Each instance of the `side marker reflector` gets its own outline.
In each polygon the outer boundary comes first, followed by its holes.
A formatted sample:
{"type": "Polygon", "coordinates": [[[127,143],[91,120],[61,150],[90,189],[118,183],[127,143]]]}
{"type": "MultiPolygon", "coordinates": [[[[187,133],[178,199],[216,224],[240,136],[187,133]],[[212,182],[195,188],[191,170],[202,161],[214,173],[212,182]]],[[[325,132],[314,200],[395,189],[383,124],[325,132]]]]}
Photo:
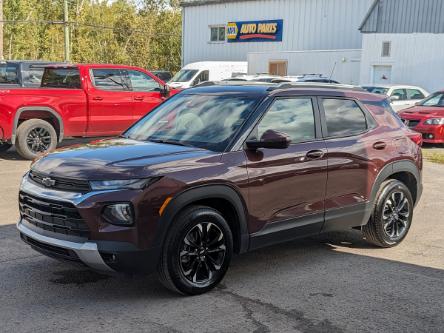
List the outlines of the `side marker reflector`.
{"type": "Polygon", "coordinates": [[[169,198],[166,198],[164,202],[160,208],[159,210],[159,214],[161,217],[165,209],[169,203],[172,199],[172,197],[167,197],[169,198]]]}

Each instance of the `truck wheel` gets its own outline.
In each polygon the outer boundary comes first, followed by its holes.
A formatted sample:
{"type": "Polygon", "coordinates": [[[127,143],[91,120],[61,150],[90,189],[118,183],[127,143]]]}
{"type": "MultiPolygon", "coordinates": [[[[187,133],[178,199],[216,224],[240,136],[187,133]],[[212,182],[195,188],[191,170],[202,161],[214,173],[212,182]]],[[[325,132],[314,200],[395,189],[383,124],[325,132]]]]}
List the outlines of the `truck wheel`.
{"type": "Polygon", "coordinates": [[[26,159],[32,160],[40,153],[53,151],[57,146],[57,135],[55,130],[51,124],[41,119],[32,119],[25,121],[18,127],[16,141],[15,143],[16,149],[19,155],[26,159]]]}
{"type": "Polygon", "coordinates": [[[165,241],[160,260],[158,270],[160,281],[170,290],[187,295],[195,295],[204,293],[212,289],[222,280],[230,263],[233,250],[233,240],[231,231],[226,221],[218,211],[206,206],[193,206],[184,210],[174,221],[165,241]]]}
{"type": "Polygon", "coordinates": [[[6,152],[12,145],[8,143],[0,143],[0,152],[6,152]]]}
{"type": "Polygon", "coordinates": [[[411,225],[414,206],[412,196],[408,188],[401,182],[397,180],[391,179],[383,183],[378,193],[375,206],[374,211],[367,225],[362,227],[363,234],[368,242],[380,247],[392,247],[398,245],[406,236],[411,225]]]}

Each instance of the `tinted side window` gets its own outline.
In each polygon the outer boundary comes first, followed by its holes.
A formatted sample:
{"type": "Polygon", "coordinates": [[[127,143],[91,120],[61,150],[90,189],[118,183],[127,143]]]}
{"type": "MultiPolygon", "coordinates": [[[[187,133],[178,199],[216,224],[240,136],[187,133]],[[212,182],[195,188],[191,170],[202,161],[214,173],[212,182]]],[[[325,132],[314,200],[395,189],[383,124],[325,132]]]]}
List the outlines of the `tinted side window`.
{"type": "Polygon", "coordinates": [[[399,96],[399,100],[406,100],[407,98],[405,89],[396,89],[392,92],[391,96],[399,96]]]}
{"type": "Polygon", "coordinates": [[[122,75],[121,70],[117,69],[92,69],[93,82],[96,87],[103,90],[128,90],[127,85],[126,85],[122,75]]]}
{"type": "Polygon", "coordinates": [[[129,70],[131,71],[128,71],[128,76],[130,80],[133,92],[134,91],[159,91],[160,87],[159,83],[149,76],[144,73],[137,71],[133,70],[129,70]]]}
{"type": "Polygon", "coordinates": [[[258,139],[262,136],[264,132],[271,129],[277,131],[282,132],[290,136],[292,143],[308,141],[315,139],[315,122],[312,101],[310,98],[281,98],[274,101],[274,102],[260,122],[258,126],[258,139]]]}
{"type": "Polygon", "coordinates": [[[41,83],[41,87],[61,88],[80,89],[81,87],[79,71],[77,68],[46,68],[44,72],[41,83]]]}
{"type": "Polygon", "coordinates": [[[322,102],[325,113],[327,129],[329,137],[337,137],[355,135],[366,131],[367,125],[365,115],[356,102],[351,100],[337,99],[323,99],[322,102]]]}
{"type": "Polygon", "coordinates": [[[424,94],[420,91],[416,89],[406,89],[407,95],[407,99],[410,100],[421,99],[425,98],[424,94]]]}
{"type": "Polygon", "coordinates": [[[29,68],[27,69],[22,71],[22,80],[24,85],[27,86],[31,86],[36,87],[40,86],[42,79],[44,68],[29,68]]]}
{"type": "Polygon", "coordinates": [[[17,84],[19,83],[18,76],[18,69],[15,65],[9,64],[5,64],[0,66],[0,84],[17,84]]]}

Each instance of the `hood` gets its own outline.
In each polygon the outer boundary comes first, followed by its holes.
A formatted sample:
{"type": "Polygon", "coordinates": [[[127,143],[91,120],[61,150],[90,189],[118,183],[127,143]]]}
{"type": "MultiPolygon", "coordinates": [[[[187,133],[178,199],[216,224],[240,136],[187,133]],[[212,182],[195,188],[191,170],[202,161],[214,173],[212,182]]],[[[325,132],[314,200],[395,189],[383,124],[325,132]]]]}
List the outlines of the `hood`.
{"type": "Polygon", "coordinates": [[[167,173],[179,171],[185,169],[196,168],[203,163],[210,163],[208,159],[213,158],[219,154],[207,150],[160,143],[144,142],[120,138],[118,139],[108,139],[96,141],[85,145],[77,145],[60,149],[43,157],[32,165],[32,170],[48,175],[75,179],[100,180],[144,178],[152,176],[160,176],[167,173]]]}
{"type": "Polygon", "coordinates": [[[435,107],[419,106],[415,106],[404,110],[399,113],[401,117],[412,117],[423,118],[440,117],[444,117],[444,107],[435,107]]]}

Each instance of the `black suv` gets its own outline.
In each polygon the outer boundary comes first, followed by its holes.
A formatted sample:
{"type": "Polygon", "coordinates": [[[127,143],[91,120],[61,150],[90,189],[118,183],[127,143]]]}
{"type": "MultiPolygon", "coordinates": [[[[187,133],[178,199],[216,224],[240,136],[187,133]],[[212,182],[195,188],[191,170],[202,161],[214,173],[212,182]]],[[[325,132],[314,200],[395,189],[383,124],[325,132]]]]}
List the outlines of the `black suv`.
{"type": "Polygon", "coordinates": [[[421,135],[410,131],[393,112],[384,97],[341,86],[242,85],[216,84],[186,90],[170,98],[126,131],[122,137],[59,150],[36,161],[22,180],[19,197],[21,219],[18,226],[22,239],[35,249],[50,256],[83,263],[96,270],[110,273],[118,271],[158,271],[161,280],[166,286],[183,294],[198,294],[208,291],[220,282],[227,270],[233,253],[241,253],[272,244],[333,230],[360,228],[368,241],[380,247],[391,247],[401,242],[410,228],[414,207],[421,195],[421,135]]]}

